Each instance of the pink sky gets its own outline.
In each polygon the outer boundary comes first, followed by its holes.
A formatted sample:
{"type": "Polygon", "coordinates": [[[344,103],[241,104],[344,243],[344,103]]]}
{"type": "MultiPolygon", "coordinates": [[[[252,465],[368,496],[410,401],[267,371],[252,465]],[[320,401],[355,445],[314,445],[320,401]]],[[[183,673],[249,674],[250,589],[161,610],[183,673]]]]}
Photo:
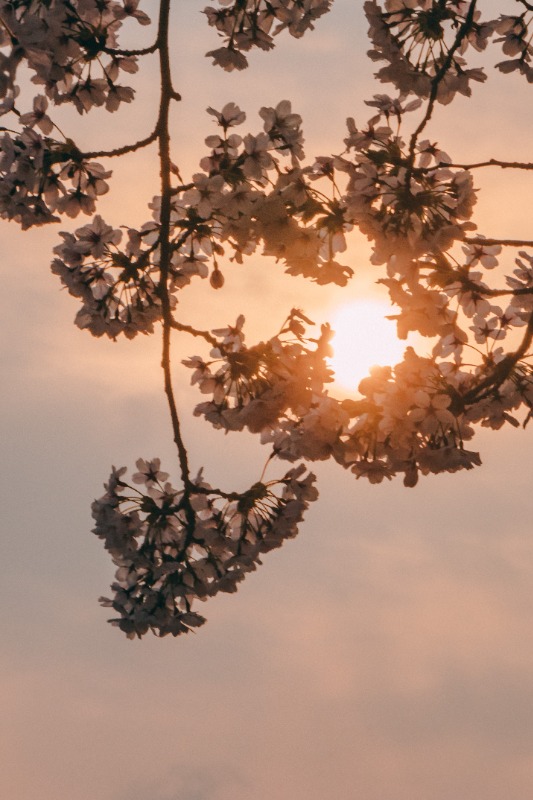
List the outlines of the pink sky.
{"type": "MultiPolygon", "coordinates": [[[[47,268],[58,231],[52,228],[23,234],[12,224],[3,224],[4,291],[0,297],[3,345],[1,521],[3,607],[0,664],[0,753],[4,797],[19,800],[290,800],[525,800],[533,782],[533,582],[531,429],[478,434],[483,466],[472,472],[424,479],[414,491],[400,485],[370,486],[330,464],[317,466],[321,500],[312,507],[297,539],[271,554],[235,595],[212,599],[204,608],[209,622],[195,635],[176,639],[131,641],[109,626],[96,598],[107,591],[114,570],[91,528],[90,502],[100,494],[111,464],[133,466],[136,458],[158,456],[170,472],[175,461],[161,384],[158,337],[118,343],[98,341],[71,325],[76,307],[47,268]]],[[[345,116],[368,117],[362,100],[385,87],[372,86],[361,5],[340,1],[304,40],[281,41],[274,53],[257,55],[244,75],[221,75],[202,55],[214,44],[197,5],[178,10],[174,23],[185,26],[175,53],[178,87],[184,98],[176,116],[175,157],[192,172],[203,151],[197,131],[213,132],[204,108],[234,100],[247,110],[250,131],[259,128],[256,109],[288,97],[303,117],[309,156],[341,149],[345,116]]],[[[529,159],[533,109],[525,82],[492,74],[473,99],[438,111],[431,133],[457,160],[492,157],[529,159]]],[[[216,295],[203,285],[182,302],[184,318],[220,326],[247,312],[257,336],[271,335],[289,307],[300,304],[318,318],[356,290],[335,293],[283,276],[281,268],[261,261],[227,273],[227,287],[216,295]]],[[[178,393],[194,469],[204,465],[212,482],[239,489],[258,479],[265,455],[254,437],[213,432],[189,413],[197,399],[184,374],[178,393]]],[[[506,236],[530,236],[531,181],[492,173],[484,179],[477,215],[482,233],[506,236]]],[[[151,153],[118,164],[116,189],[102,204],[102,213],[114,223],[143,221],[144,208],[158,184],[151,153]]],[[[140,81],[140,102],[121,116],[98,116],[82,130],[86,142],[102,144],[102,123],[118,128],[112,142],[121,143],[133,127],[143,136],[150,128],[154,93],[149,76],[140,81]]],[[[366,243],[353,244],[358,291],[375,279],[366,264],[366,243]]],[[[174,358],[195,352],[196,344],[184,341],[174,358]]],[[[513,6],[485,0],[487,7],[513,6]]]]}

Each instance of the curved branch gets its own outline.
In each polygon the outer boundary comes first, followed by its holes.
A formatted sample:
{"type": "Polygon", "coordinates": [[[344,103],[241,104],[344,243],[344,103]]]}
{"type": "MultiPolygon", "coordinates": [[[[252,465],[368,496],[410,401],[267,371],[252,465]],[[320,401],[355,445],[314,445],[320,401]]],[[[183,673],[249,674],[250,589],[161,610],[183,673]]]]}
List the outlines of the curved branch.
{"type": "Polygon", "coordinates": [[[464,404],[471,404],[482,399],[490,394],[492,390],[496,389],[508,378],[518,361],[525,356],[533,340],[533,313],[528,322],[524,337],[518,348],[514,352],[509,354],[500,362],[495,367],[490,375],[482,381],[475,387],[460,397],[464,404]]]}
{"type": "Polygon", "coordinates": [[[515,247],[533,247],[533,240],[509,239],[486,238],[478,237],[465,237],[462,241],[467,244],[476,245],[497,245],[515,247]]]}
{"type": "Polygon", "coordinates": [[[149,136],[130,145],[126,145],[112,150],[105,150],[84,152],[80,152],[80,158],[87,159],[103,157],[114,157],[123,155],[132,152],[134,152],[151,144],[157,140],[158,136],[158,129],[157,126],[149,136]]]}
{"type": "Polygon", "coordinates": [[[188,333],[196,337],[202,338],[214,347],[220,347],[220,342],[207,331],[201,331],[193,327],[179,322],[172,318],[169,323],[171,327],[179,331],[188,333]]]}
{"type": "Polygon", "coordinates": [[[478,290],[478,293],[483,296],[490,297],[517,296],[525,296],[533,294],[533,287],[523,287],[525,288],[511,289],[486,289],[478,290]]]}
{"type": "Polygon", "coordinates": [[[503,169],[512,169],[533,170],[533,163],[527,162],[508,162],[499,160],[493,158],[483,162],[479,162],[471,164],[451,164],[442,162],[438,164],[438,167],[443,167],[463,169],[467,170],[485,167],[499,167],[503,169]]]}
{"type": "Polygon", "coordinates": [[[138,49],[104,48],[103,50],[107,55],[123,57],[136,56],[142,56],[152,54],[158,50],[159,44],[158,39],[149,47],[138,49]]]}
{"type": "Polygon", "coordinates": [[[220,489],[209,487],[211,488],[207,488],[193,483],[195,494],[203,494],[207,496],[212,495],[216,495],[228,500],[239,500],[245,493],[230,492],[226,492],[220,489]]]}
{"type": "Polygon", "coordinates": [[[171,375],[170,342],[171,326],[165,319],[163,323],[163,342],[162,359],[161,363],[164,374],[164,389],[166,394],[169,407],[174,437],[174,441],[178,449],[178,453],[183,482],[186,490],[190,490],[193,485],[190,479],[190,472],[188,462],[188,455],[186,451],[181,433],[181,428],[173,388],[171,375]]]}
{"type": "Polygon", "coordinates": [[[449,50],[445,60],[431,82],[431,90],[427,108],[423,118],[411,136],[409,150],[412,161],[414,158],[414,152],[418,138],[431,118],[437,97],[439,85],[444,78],[451,65],[455,52],[460,46],[464,38],[468,33],[472,24],[477,0],[471,0],[469,8],[464,21],[457,34],[453,45],[449,50]]]}
{"type": "Polygon", "coordinates": [[[194,182],[189,182],[191,183],[181,185],[173,188],[171,191],[172,196],[174,196],[182,192],[187,191],[195,187],[195,186],[194,182]]]}
{"type": "MultiPolygon", "coordinates": [[[[168,403],[175,443],[177,447],[181,474],[187,496],[195,486],[191,481],[187,453],[182,436],[172,382],[170,352],[171,334],[173,323],[168,286],[172,250],[170,241],[171,229],[171,170],[169,122],[169,113],[170,103],[175,94],[172,86],[168,40],[170,0],[161,0],[159,21],[158,38],[160,59],[161,93],[159,116],[156,130],[159,146],[161,189],[160,232],[160,280],[159,287],[162,305],[163,327],[162,365],[164,376],[164,388],[168,403]]],[[[188,498],[184,506],[190,533],[195,529],[195,514],[188,498]]]]}

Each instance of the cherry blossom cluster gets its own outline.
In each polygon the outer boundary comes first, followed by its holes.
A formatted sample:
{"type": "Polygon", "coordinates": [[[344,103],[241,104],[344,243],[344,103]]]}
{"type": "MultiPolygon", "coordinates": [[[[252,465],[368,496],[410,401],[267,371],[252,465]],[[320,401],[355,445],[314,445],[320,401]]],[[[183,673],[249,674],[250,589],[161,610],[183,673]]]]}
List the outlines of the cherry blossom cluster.
{"type": "Polygon", "coordinates": [[[36,130],[33,126],[38,125],[45,133],[51,131],[51,123],[46,113],[46,98],[39,96],[34,100],[34,111],[21,116],[21,121],[27,124],[18,136],[7,132],[0,137],[0,217],[18,222],[24,230],[35,225],[59,221],[58,213],[73,217],[81,213],[90,214],[95,212],[97,198],[107,192],[109,187],[107,181],[111,173],[98,163],[84,158],[71,141],[63,142],[54,140],[36,130]]]}
{"type": "Polygon", "coordinates": [[[215,28],[223,39],[225,45],[206,54],[213,58],[213,63],[223,67],[226,71],[241,70],[248,66],[248,61],[244,53],[255,47],[268,51],[274,47],[273,37],[286,29],[296,38],[300,38],[307,30],[312,29],[314,21],[331,9],[332,0],[275,0],[271,2],[263,0],[221,0],[219,7],[208,7],[204,9],[209,24],[215,28]]]}
{"type": "Polygon", "coordinates": [[[493,22],[480,22],[480,12],[474,8],[475,4],[462,0],[439,2],[432,0],[386,0],[383,8],[374,0],[366,0],[364,7],[370,26],[369,34],[373,47],[368,54],[374,61],[386,61],[387,65],[379,70],[376,77],[383,82],[391,83],[401,92],[412,92],[421,97],[429,97],[435,84],[438,102],[449,103],[457,93],[469,96],[471,92],[470,81],[485,81],[486,75],[481,68],[469,68],[463,55],[470,46],[479,51],[484,49],[494,30],[493,22]]]}
{"type": "Polygon", "coordinates": [[[117,34],[125,18],[135,18],[142,26],[150,23],[149,17],[138,8],[139,0],[48,0],[44,2],[37,0],[0,0],[0,97],[3,101],[5,111],[15,107],[18,93],[17,70],[22,62],[33,72],[32,81],[43,88],[47,97],[56,104],[72,102],[81,115],[95,106],[104,106],[110,111],[115,111],[122,102],[131,102],[134,95],[132,88],[117,83],[120,73],[133,73],[138,69],[136,56],[122,53],[118,48],[117,34]]]}
{"type": "Polygon", "coordinates": [[[46,3],[33,0],[21,0],[16,3],[0,0],[0,115],[10,116],[13,120],[0,139],[0,217],[17,221],[23,228],[58,221],[58,213],[73,217],[80,213],[91,214],[95,213],[97,197],[108,191],[107,179],[112,174],[96,162],[84,156],[70,137],[53,138],[54,129],[61,133],[52,119],[50,105],[72,103],[81,114],[101,105],[113,113],[122,102],[132,102],[134,90],[117,82],[121,73],[134,73],[137,69],[137,56],[118,49],[117,33],[124,20],[131,17],[144,26],[151,21],[138,7],[139,0],[116,2],[109,0],[50,0],[46,3]],[[30,69],[33,82],[45,92],[34,97],[31,111],[23,111],[17,69],[22,65],[30,69]]]}
{"type": "MultiPolygon", "coordinates": [[[[434,264],[424,277],[425,283],[442,286],[442,291],[425,289],[417,304],[421,310],[421,302],[431,293],[435,310],[444,324],[434,324],[434,330],[425,335],[439,335],[440,339],[433,349],[436,356],[446,356],[453,353],[456,362],[461,363],[464,347],[477,348],[484,347],[483,356],[493,363],[504,358],[502,341],[513,334],[520,335],[520,329],[527,326],[533,309],[531,298],[530,256],[521,250],[513,276],[506,277],[507,288],[492,289],[487,282],[487,270],[492,270],[499,265],[498,256],[502,248],[498,245],[486,246],[481,237],[477,245],[462,245],[462,259],[441,256],[439,265],[434,264]],[[465,330],[466,324],[472,335],[465,330]],[[457,308],[450,308],[453,302],[457,308]]],[[[409,321],[403,312],[401,324],[407,330],[421,330],[409,321]]],[[[404,303],[398,302],[405,313],[404,303]]],[[[431,302],[426,308],[431,309],[431,302]]]]}
{"type": "MultiPolygon", "coordinates": [[[[332,421],[329,427],[330,452],[336,460],[359,477],[363,477],[375,484],[403,473],[405,486],[415,486],[419,474],[450,472],[471,468],[482,463],[478,453],[465,448],[465,443],[472,439],[476,422],[496,430],[506,423],[519,426],[515,412],[522,406],[530,417],[533,403],[533,376],[531,368],[523,363],[500,362],[502,367],[497,380],[485,385],[486,369],[480,367],[474,371],[460,370],[451,362],[436,363],[433,359],[420,357],[411,348],[407,348],[402,362],[394,367],[376,368],[358,385],[362,400],[345,400],[338,405],[351,418],[338,434],[339,441],[334,441],[333,434],[338,428],[340,413],[331,403],[328,411],[332,421]]],[[[305,418],[287,427],[287,441],[278,435],[276,442],[278,454],[282,457],[286,449],[291,459],[298,457],[298,440],[312,437],[313,430],[305,418]],[[303,426],[305,438],[297,433],[303,426]]],[[[324,429],[327,415],[321,414],[321,424],[324,429]]],[[[313,447],[312,441],[306,441],[307,453],[313,447]]],[[[326,438],[322,431],[320,443],[326,438]]]]}
{"type": "MultiPolygon", "coordinates": [[[[262,108],[263,131],[256,135],[239,136],[232,130],[244,121],[245,115],[235,104],[229,103],[220,111],[208,110],[216,119],[222,134],[209,136],[206,141],[211,150],[201,163],[203,171],[193,175],[192,181],[172,189],[168,271],[170,282],[167,288],[175,307],[178,293],[196,277],[208,277],[213,288],[221,288],[224,282],[220,261],[228,249],[233,260],[241,262],[262,244],[264,254],[283,261],[289,274],[300,275],[321,284],[333,282],[344,286],[354,270],[338,262],[334,256],[346,249],[345,232],[353,226],[345,220],[339,198],[318,190],[315,185],[321,180],[332,187],[332,171],[323,163],[305,169],[298,165],[304,157],[300,115],[293,113],[289,101],[283,101],[274,108],[262,108]],[[283,168],[279,157],[290,158],[291,163],[283,168]]],[[[121,250],[122,231],[106,224],[100,216],[73,233],[62,232],[63,243],[55,248],[53,268],[73,296],[80,298],[83,304],[75,323],[97,335],[105,334],[113,338],[122,333],[132,338],[137,332],[150,333],[161,313],[160,266],[161,197],[156,197],[151,204],[154,218],[139,230],[128,229],[127,246],[121,250]]]]}
{"type": "MultiPolygon", "coordinates": [[[[27,227],[81,214],[94,215],[88,224],[62,233],[51,268],[81,305],[75,323],[96,336],[129,337],[162,327],[164,384],[181,475],[181,488],[174,488],[157,460],[139,460],[130,484],[125,469],[113,470],[103,497],[94,503],[95,533],[103,540],[117,568],[112,598],[102,601],[118,614],[112,621],[132,639],[150,630],[160,635],[185,633],[205,622],[191,604],[222,591],[231,592],[260,562],[260,555],[296,535],[304,511],[317,494],[313,475],[298,465],[276,482],[262,478],[241,494],[213,488],[200,475],[192,481],[174,393],[170,352],[171,332],[186,332],[210,344],[209,354],[184,360],[203,398],[193,412],[224,432],[250,430],[269,448],[268,461],[333,460],[358,477],[377,484],[398,474],[412,488],[420,475],[469,469],[481,463],[479,454],[469,448],[477,426],[526,425],[533,415],[533,241],[492,239],[479,234],[473,221],[476,170],[488,166],[531,170],[533,165],[493,160],[459,165],[427,135],[436,103],[448,104],[487,78],[475,60],[491,41],[502,47],[506,59],[496,65],[504,74],[517,71],[533,82],[531,32],[533,4],[518,0],[516,13],[485,21],[475,0],[368,0],[364,4],[377,80],[393,85],[396,95],[378,94],[367,102],[373,114],[365,126],[348,117],[344,150],[305,162],[302,121],[288,100],[260,109],[261,130],[242,134],[246,114],[233,102],[208,111],[218,128],[205,140],[208,150],[189,182],[184,181],[171,148],[170,105],[181,98],[171,83],[170,0],[160,0],[155,44],[142,50],[119,49],[118,32],[127,17],[147,26],[150,20],[135,0],[0,0],[0,112],[8,121],[0,139],[0,216],[27,227]],[[376,278],[388,290],[400,340],[413,331],[427,338],[425,356],[408,347],[400,364],[373,368],[352,399],[338,399],[332,392],[330,325],[315,326],[299,309],[293,309],[275,336],[252,346],[245,344],[243,315],[226,328],[198,330],[181,321],[182,293],[194,278],[208,279],[213,289],[222,289],[231,263],[264,255],[283,263],[286,273],[320,283],[344,286],[354,273],[346,258],[348,233],[369,239],[376,278]],[[131,88],[120,84],[120,75],[135,73],[139,56],[157,52],[160,69],[160,107],[150,136],[114,150],[83,153],[52,119],[51,106],[71,102],[81,115],[99,106],[113,112],[135,97],[131,88]],[[107,191],[111,172],[95,160],[129,154],[157,142],[162,188],[149,205],[152,219],[137,228],[108,224],[97,212],[97,199],[107,191]],[[30,109],[21,106],[19,67],[27,67],[38,90],[30,109]]],[[[204,12],[223,43],[207,55],[228,71],[245,68],[251,48],[272,49],[275,36],[286,28],[297,39],[331,6],[331,0],[224,0],[204,12]]]]}
{"type": "Polygon", "coordinates": [[[296,535],[305,510],[317,496],[313,475],[302,465],[289,471],[280,480],[256,483],[244,493],[222,497],[205,482],[200,474],[186,491],[175,489],[168,480],[168,473],[161,471],[159,459],[148,460],[138,459],[131,485],[124,480],[126,468],[113,469],[104,496],[93,503],[94,531],[103,541],[117,567],[112,598],[101,598],[102,605],[113,609],[119,616],[110,620],[131,638],[140,637],[150,630],[160,636],[185,633],[203,624],[206,619],[192,608],[194,601],[204,601],[219,592],[235,592],[238,583],[261,563],[261,556],[296,535]]]}
{"type": "Polygon", "coordinates": [[[533,47],[531,42],[533,27],[533,6],[524,0],[518,0],[524,9],[520,15],[502,15],[495,23],[495,31],[498,36],[495,41],[502,43],[502,49],[507,58],[503,61],[497,64],[498,69],[507,74],[516,71],[524,75],[529,83],[533,82],[533,68],[531,64],[533,53],[533,47]]]}
{"type": "Polygon", "coordinates": [[[191,379],[191,384],[197,384],[201,392],[212,396],[209,401],[199,404],[195,410],[195,415],[205,417],[214,427],[229,431],[248,429],[255,433],[275,428],[286,413],[301,415],[310,409],[313,399],[322,394],[326,383],[333,379],[325,359],[332,352],[329,343],[331,332],[329,326],[324,326],[318,339],[311,341],[304,340],[305,323],[313,323],[294,308],[278,335],[253,347],[245,347],[243,330],[244,316],[240,316],[235,325],[212,332],[221,337],[220,344],[211,351],[211,360],[207,361],[197,356],[184,361],[184,365],[194,370],[191,379]]]}
{"type": "Polygon", "coordinates": [[[264,129],[257,134],[238,135],[234,129],[245,121],[245,114],[232,102],[219,111],[207,109],[215,118],[222,132],[205,139],[211,153],[199,162],[203,171],[195,174],[191,183],[176,189],[172,205],[172,221],[176,234],[173,242],[176,267],[181,263],[190,271],[195,264],[198,274],[208,274],[203,263],[210,257],[213,265],[211,281],[218,288],[222,282],[218,259],[228,248],[232,259],[240,263],[262,244],[264,254],[283,261],[289,274],[303,276],[322,284],[332,282],[344,285],[353,272],[351,268],[338,262],[334,256],[346,249],[345,234],[352,226],[344,219],[339,199],[335,195],[331,174],[324,168],[301,167],[304,156],[300,116],[293,112],[289,101],[282,101],[275,108],[265,107],[259,111],[264,129]],[[320,180],[327,185],[324,191],[317,190],[316,184],[320,180]],[[279,157],[290,158],[290,164],[283,164],[279,157]]]}
{"type": "Polygon", "coordinates": [[[315,351],[301,334],[297,350],[314,361],[313,373],[305,373],[289,361],[294,347],[284,347],[280,337],[254,347],[244,348],[241,319],[236,327],[226,329],[226,339],[234,344],[216,373],[210,363],[196,357],[183,363],[195,370],[191,381],[199,385],[201,392],[212,394],[212,400],[197,406],[195,413],[203,416],[217,428],[240,430],[244,427],[261,435],[262,442],[273,447],[272,455],[291,461],[334,459],[344,467],[375,484],[403,473],[405,486],[415,486],[419,475],[468,469],[481,463],[479,454],[464,447],[473,436],[475,422],[497,430],[506,423],[516,426],[520,423],[514,413],[523,406],[530,417],[533,406],[533,369],[517,357],[493,355],[473,370],[460,369],[455,362],[420,357],[408,346],[403,361],[393,367],[374,368],[359,386],[360,400],[340,400],[328,395],[322,385],[329,380],[326,358],[329,350],[319,339],[315,351]],[[486,380],[490,360],[495,368],[492,382],[486,380]],[[282,354],[269,361],[268,354],[274,350],[282,354]],[[290,366],[285,372],[280,369],[283,364],[290,366]],[[294,383],[295,374],[300,385],[294,383]],[[308,379],[317,375],[319,380],[308,379]]]}
{"type": "Polygon", "coordinates": [[[140,230],[127,229],[127,240],[124,249],[118,249],[123,237],[123,231],[107,225],[98,214],[92,222],[76,230],[74,234],[66,232],[60,233],[64,241],[53,249],[58,256],[52,263],[52,271],[58,275],[70,294],[80,299],[82,304],[74,322],[81,328],[87,329],[95,336],[107,335],[114,340],[120,333],[131,339],[140,331],[147,333],[153,332],[153,323],[161,318],[161,298],[158,288],[159,281],[158,252],[158,232],[156,226],[149,223],[140,230]]]}
{"type": "MultiPolygon", "coordinates": [[[[245,346],[242,315],[234,326],[201,333],[212,345],[208,359],[197,355],[184,361],[205,400],[194,411],[224,432],[249,429],[271,448],[270,459],[319,461],[331,458],[358,477],[376,484],[402,474],[405,486],[414,487],[420,475],[470,469],[481,463],[479,454],[468,447],[478,424],[495,429],[527,422],[533,415],[533,370],[528,361],[533,337],[533,255],[522,249],[505,284],[500,277],[506,257],[501,244],[475,235],[471,219],[476,197],[471,169],[456,166],[439,146],[422,135],[435,101],[449,103],[456,93],[469,95],[472,81],[485,80],[483,71],[466,63],[467,49],[483,50],[494,32],[505,37],[504,52],[513,55],[509,22],[482,23],[474,3],[388,0],[383,11],[374,1],[365,3],[375,59],[389,61],[377,76],[396,85],[400,96],[376,95],[368,104],[375,113],[363,130],[350,118],[344,152],[304,165],[300,120],[287,101],[260,111],[265,124],[261,133],[242,137],[235,132],[245,115],[234,103],[212,113],[222,132],[205,140],[211,151],[190,183],[174,187],[170,204],[168,283],[160,287],[172,297],[195,276],[209,277],[213,288],[223,287],[222,256],[240,262],[258,249],[284,262],[288,272],[320,282],[345,283],[352,271],[334,259],[346,249],[345,236],[353,227],[371,239],[373,265],[387,270],[381,281],[389,290],[401,339],[414,330],[430,340],[433,356],[422,357],[408,347],[399,365],[375,368],[360,384],[356,398],[340,400],[328,393],[331,330],[325,324],[314,338],[309,331],[312,322],[300,311],[293,310],[277,335],[254,346],[245,346]],[[422,108],[408,135],[401,128],[422,108]]],[[[286,509],[282,501],[288,491],[293,510],[273,546],[293,535],[306,503],[317,496],[308,475],[302,495],[285,483],[281,497],[262,480],[241,496],[218,493],[199,480],[182,491],[173,490],[156,461],[139,463],[134,483],[145,483],[144,493],[122,481],[123,470],[113,474],[104,497],[95,504],[96,532],[104,539],[118,568],[113,599],[103,601],[120,615],[113,621],[131,637],[152,631],[177,635],[204,622],[191,607],[192,599],[205,599],[220,590],[233,591],[246,572],[255,568],[267,534],[286,509]]],[[[260,19],[259,6],[237,5],[207,15],[226,38],[226,47],[210,54],[227,69],[246,66],[242,52],[254,44],[268,48],[274,10],[260,19]]],[[[154,221],[144,232],[152,270],[157,270],[161,242],[163,197],[153,201],[154,221]]],[[[108,254],[118,245],[118,232],[106,228],[108,254]]],[[[293,481],[303,475],[301,466],[284,477],[293,481]]],[[[528,49],[521,48],[522,63],[528,64],[528,49]]],[[[70,277],[79,266],[69,258],[70,277]]]]}
{"type": "MultiPolygon", "coordinates": [[[[346,157],[337,160],[337,166],[350,177],[343,201],[347,221],[354,223],[374,244],[373,262],[379,264],[394,259],[397,264],[408,262],[434,249],[447,250],[455,240],[463,238],[466,231],[474,227],[468,223],[476,200],[471,173],[465,170],[451,170],[445,163],[450,158],[425,139],[419,142],[413,153],[404,140],[387,124],[372,124],[360,131],[351,117],[348,121],[349,136],[345,140],[348,153],[354,152],[353,162],[346,157]]],[[[376,100],[388,115],[392,100],[386,96],[379,96],[376,100]]],[[[406,104],[404,111],[419,107],[416,103],[406,104]]]]}
{"type": "Polygon", "coordinates": [[[372,483],[378,483],[397,474],[404,474],[405,486],[415,486],[419,474],[450,472],[470,468],[481,463],[478,453],[464,449],[464,442],[472,438],[474,432],[462,410],[461,397],[462,381],[469,381],[469,376],[451,370],[449,364],[436,365],[432,359],[422,358],[408,347],[403,361],[393,368],[374,368],[370,376],[362,381],[359,388],[364,399],[352,403],[348,401],[344,404],[352,419],[341,435],[345,449],[343,455],[344,462],[358,478],[365,477],[372,483]]]}

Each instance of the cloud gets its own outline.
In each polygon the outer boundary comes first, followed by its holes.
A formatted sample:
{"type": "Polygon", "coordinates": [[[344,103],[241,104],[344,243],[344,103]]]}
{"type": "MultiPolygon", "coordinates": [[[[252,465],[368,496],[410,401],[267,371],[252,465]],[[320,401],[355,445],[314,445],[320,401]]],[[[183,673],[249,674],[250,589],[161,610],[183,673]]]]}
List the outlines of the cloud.
{"type": "MultiPolygon", "coordinates": [[[[247,790],[253,792],[253,789],[237,770],[223,763],[218,763],[211,758],[204,766],[191,767],[190,760],[181,762],[178,756],[178,761],[162,775],[155,780],[150,780],[145,783],[137,781],[123,793],[119,794],[115,800],[175,800],[231,800],[236,797],[246,795],[247,790]]],[[[173,761],[173,754],[169,752],[169,760],[173,761]]]]}

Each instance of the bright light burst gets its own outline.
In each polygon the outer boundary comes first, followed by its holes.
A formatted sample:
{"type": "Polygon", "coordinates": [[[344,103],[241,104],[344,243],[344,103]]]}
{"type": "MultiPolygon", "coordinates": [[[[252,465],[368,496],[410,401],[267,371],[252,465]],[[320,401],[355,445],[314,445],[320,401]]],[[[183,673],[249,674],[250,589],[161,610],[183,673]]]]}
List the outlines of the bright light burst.
{"type": "Polygon", "coordinates": [[[352,302],[339,308],[330,321],[335,334],[331,342],[334,354],[329,360],[330,367],[334,370],[336,383],[346,389],[356,390],[360,381],[369,374],[371,367],[377,365],[383,366],[395,364],[402,360],[404,351],[408,343],[397,338],[395,321],[385,318],[393,312],[390,305],[382,301],[366,299],[352,302]]]}

